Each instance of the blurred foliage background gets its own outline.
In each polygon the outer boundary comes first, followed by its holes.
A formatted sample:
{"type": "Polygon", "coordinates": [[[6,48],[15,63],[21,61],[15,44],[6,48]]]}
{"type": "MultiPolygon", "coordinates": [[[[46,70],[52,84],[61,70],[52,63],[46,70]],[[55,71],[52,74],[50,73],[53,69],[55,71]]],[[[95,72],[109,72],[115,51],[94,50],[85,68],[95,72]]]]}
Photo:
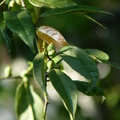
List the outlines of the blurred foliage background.
{"type": "MultiPolygon", "coordinates": [[[[96,24],[86,19],[79,16],[71,15],[59,15],[45,18],[41,18],[39,25],[48,25],[53,27],[59,30],[63,35],[69,44],[77,46],[83,48],[90,48],[99,49],[107,53],[110,57],[110,61],[114,63],[118,63],[120,66],[120,8],[120,0],[96,0],[98,1],[92,0],[74,0],[77,4],[88,5],[94,6],[106,11],[113,13],[115,16],[106,15],[100,14],[92,14],[90,15],[106,27],[106,29],[102,28],[96,24]]],[[[99,86],[103,88],[106,96],[106,99],[102,105],[100,97],[88,97],[80,93],[77,112],[76,116],[76,120],[120,120],[120,75],[120,71],[115,68],[111,68],[105,65],[97,65],[100,71],[100,75],[99,86]]],[[[9,65],[12,66],[14,76],[15,75],[19,75],[19,73],[27,67],[27,61],[33,61],[34,55],[28,47],[14,34],[16,50],[17,54],[16,58],[12,59],[10,58],[6,47],[4,42],[2,42],[2,36],[0,36],[0,76],[4,76],[4,68],[9,65]]],[[[0,120],[16,120],[14,109],[14,99],[16,87],[20,80],[4,80],[0,82],[0,120]]],[[[50,85],[48,89],[50,96],[50,103],[48,106],[48,120],[69,120],[69,116],[57,94],[50,85]]],[[[7,9],[7,5],[3,4],[5,5],[0,6],[0,23],[2,19],[2,11],[7,9]]],[[[35,87],[38,94],[40,90],[35,87]]],[[[41,13],[42,12],[47,9],[42,9],[41,13]]]]}

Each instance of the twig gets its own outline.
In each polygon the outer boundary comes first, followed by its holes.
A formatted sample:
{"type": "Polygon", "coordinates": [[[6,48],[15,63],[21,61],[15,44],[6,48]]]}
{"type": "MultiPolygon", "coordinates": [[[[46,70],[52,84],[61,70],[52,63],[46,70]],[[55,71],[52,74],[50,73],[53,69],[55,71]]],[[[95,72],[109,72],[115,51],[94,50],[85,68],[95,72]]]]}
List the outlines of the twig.
{"type": "Polygon", "coordinates": [[[5,0],[3,0],[0,4],[0,7],[3,3],[4,5],[5,0]]]}
{"type": "Polygon", "coordinates": [[[46,118],[47,106],[49,103],[49,102],[46,92],[44,94],[45,98],[45,102],[44,109],[44,120],[46,120],[46,118]]]}
{"type": "Polygon", "coordinates": [[[0,81],[8,79],[13,79],[11,80],[16,79],[22,79],[22,77],[18,76],[14,76],[16,77],[0,77],[0,81]]]}
{"type": "Polygon", "coordinates": [[[34,25],[34,27],[36,27],[40,19],[40,16],[36,21],[34,25]]]}

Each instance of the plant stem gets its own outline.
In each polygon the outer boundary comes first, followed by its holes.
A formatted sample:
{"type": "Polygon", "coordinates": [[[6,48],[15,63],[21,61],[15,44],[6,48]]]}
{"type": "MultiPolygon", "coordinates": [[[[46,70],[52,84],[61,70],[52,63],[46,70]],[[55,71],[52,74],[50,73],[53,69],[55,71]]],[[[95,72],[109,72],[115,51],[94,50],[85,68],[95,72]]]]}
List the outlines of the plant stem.
{"type": "Polygon", "coordinates": [[[44,120],[46,120],[46,115],[47,107],[49,103],[48,97],[45,91],[44,94],[45,99],[44,112],[44,120]]]}
{"type": "MultiPolygon", "coordinates": [[[[45,45],[46,44],[45,41],[41,40],[41,41],[39,41],[40,39],[37,40],[37,39],[35,39],[36,40],[37,49],[39,54],[40,53],[44,51],[45,53],[46,45],[45,45]],[[42,42],[41,41],[42,41],[42,42]]],[[[46,102],[44,103],[44,120],[46,120],[47,119],[46,112],[47,111],[47,107],[49,103],[47,92],[46,90],[44,91],[44,101],[46,102]]],[[[45,74],[44,78],[45,77],[45,87],[47,87],[47,77],[48,77],[48,74],[45,74]]]]}
{"type": "Polygon", "coordinates": [[[0,77],[0,81],[8,79],[14,80],[12,79],[22,79],[22,77],[18,76],[10,77],[12,76],[8,77],[0,77]]]}

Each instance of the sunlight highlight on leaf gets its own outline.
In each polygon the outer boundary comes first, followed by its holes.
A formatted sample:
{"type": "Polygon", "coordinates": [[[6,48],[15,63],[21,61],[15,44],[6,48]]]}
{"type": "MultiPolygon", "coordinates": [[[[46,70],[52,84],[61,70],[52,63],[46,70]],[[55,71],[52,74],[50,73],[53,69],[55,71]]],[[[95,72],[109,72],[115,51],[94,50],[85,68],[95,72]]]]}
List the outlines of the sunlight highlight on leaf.
{"type": "Polygon", "coordinates": [[[77,4],[70,0],[29,0],[30,3],[34,6],[39,7],[43,7],[56,8],[63,8],[64,7],[76,5],[77,4]]]}
{"type": "Polygon", "coordinates": [[[95,86],[99,79],[99,75],[97,67],[93,59],[82,49],[77,47],[71,46],[66,46],[62,48],[59,53],[60,55],[66,63],[68,63],[70,67],[72,67],[75,71],[79,72],[79,74],[83,75],[86,79],[90,81],[90,84],[86,92],[87,93],[95,86]],[[72,57],[72,62],[71,60],[72,57]]]}
{"type": "Polygon", "coordinates": [[[69,111],[70,115],[71,117],[72,115],[72,120],[76,120],[74,119],[75,117],[76,110],[77,104],[77,100],[78,96],[77,93],[77,89],[75,85],[69,77],[70,76],[68,76],[64,73],[59,70],[54,70],[50,72],[50,79],[52,83],[52,84],[61,97],[64,103],[67,110],[69,111]]]}

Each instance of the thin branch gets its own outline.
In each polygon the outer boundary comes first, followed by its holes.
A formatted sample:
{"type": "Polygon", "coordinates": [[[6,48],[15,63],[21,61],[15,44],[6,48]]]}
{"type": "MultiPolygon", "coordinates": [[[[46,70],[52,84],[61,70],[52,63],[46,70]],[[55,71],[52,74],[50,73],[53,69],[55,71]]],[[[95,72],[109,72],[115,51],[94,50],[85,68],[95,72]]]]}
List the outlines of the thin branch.
{"type": "Polygon", "coordinates": [[[40,20],[40,16],[36,21],[34,25],[35,28],[40,20]]]}
{"type": "Polygon", "coordinates": [[[0,4],[0,7],[3,3],[4,5],[5,0],[3,0],[0,4]]]}
{"type": "MultiPolygon", "coordinates": [[[[44,102],[45,100],[44,107],[44,120],[46,120],[46,119],[47,115],[46,117],[47,107],[49,103],[48,94],[47,96],[47,91],[44,91],[44,102]]],[[[47,78],[49,73],[46,72],[45,75],[45,85],[47,88],[47,78]]]]}
{"type": "Polygon", "coordinates": [[[46,117],[47,107],[49,103],[49,102],[46,92],[44,94],[45,99],[44,112],[44,120],[46,120],[46,117]]]}
{"type": "Polygon", "coordinates": [[[22,79],[22,77],[18,76],[10,77],[12,76],[8,77],[0,77],[0,81],[8,79],[14,80],[12,79],[22,79]]]}

